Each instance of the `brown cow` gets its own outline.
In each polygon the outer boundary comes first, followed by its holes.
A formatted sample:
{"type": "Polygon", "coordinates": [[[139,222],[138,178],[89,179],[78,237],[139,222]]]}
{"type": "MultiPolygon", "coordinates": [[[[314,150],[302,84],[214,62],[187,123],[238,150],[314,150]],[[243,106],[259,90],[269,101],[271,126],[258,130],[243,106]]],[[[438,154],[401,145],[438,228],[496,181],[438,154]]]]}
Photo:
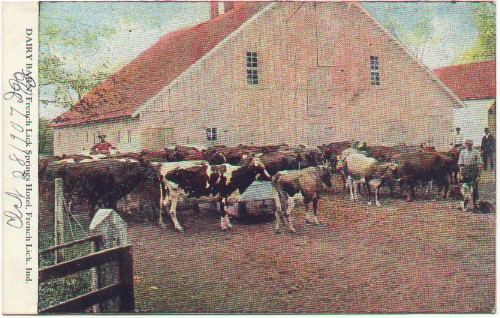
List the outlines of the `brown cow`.
{"type": "Polygon", "coordinates": [[[317,217],[318,203],[322,189],[322,183],[328,187],[332,187],[331,176],[328,168],[323,166],[321,167],[311,167],[303,170],[285,171],[278,172],[272,179],[272,184],[277,196],[276,199],[277,205],[276,214],[276,225],[275,230],[279,234],[279,218],[288,226],[291,232],[295,232],[291,218],[291,213],[295,203],[295,195],[300,193],[303,197],[303,201],[305,205],[306,213],[306,222],[309,224],[319,225],[317,217]],[[313,202],[313,216],[311,217],[309,211],[309,204],[313,202]]]}
{"type": "Polygon", "coordinates": [[[406,185],[408,185],[410,189],[410,193],[406,195],[408,201],[415,197],[415,187],[419,181],[426,185],[429,185],[431,181],[436,182],[439,188],[439,192],[443,187],[445,191],[444,197],[448,191],[450,170],[452,166],[452,160],[435,151],[410,150],[408,151],[404,151],[397,155],[393,159],[396,164],[397,162],[398,168],[399,179],[401,190],[406,185]]]}
{"type": "Polygon", "coordinates": [[[56,178],[62,178],[65,197],[70,201],[68,203],[71,210],[74,198],[80,201],[86,201],[89,205],[91,218],[93,217],[96,207],[113,209],[118,212],[117,206],[117,202],[131,192],[139,184],[146,182],[154,182],[158,179],[158,174],[150,164],[142,158],[138,160],[122,158],[123,159],[89,159],[83,160],[77,163],[64,160],[55,162],[50,162],[45,168],[40,178],[45,184],[49,184],[56,178]]]}

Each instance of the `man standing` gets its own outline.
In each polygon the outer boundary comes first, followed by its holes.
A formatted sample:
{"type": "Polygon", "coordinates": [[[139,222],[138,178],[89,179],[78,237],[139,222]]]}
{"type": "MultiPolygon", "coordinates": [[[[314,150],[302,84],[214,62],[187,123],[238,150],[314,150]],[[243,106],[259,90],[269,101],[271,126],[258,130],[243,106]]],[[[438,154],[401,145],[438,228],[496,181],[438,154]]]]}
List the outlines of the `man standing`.
{"type": "Polygon", "coordinates": [[[98,133],[98,137],[100,141],[94,145],[91,149],[91,154],[102,154],[109,155],[111,149],[115,149],[115,147],[113,147],[111,143],[105,141],[106,135],[102,133],[98,133]]]}
{"type": "Polygon", "coordinates": [[[494,162],[495,142],[495,138],[491,135],[489,133],[489,128],[485,128],[484,130],[485,132],[485,136],[483,136],[481,145],[481,149],[483,156],[484,170],[487,170],[488,160],[489,158],[490,162],[490,168],[494,170],[494,162]]]}
{"type": "Polygon", "coordinates": [[[461,180],[460,182],[468,184],[472,188],[473,206],[477,209],[476,203],[479,197],[478,190],[478,185],[481,167],[482,164],[480,152],[472,148],[473,143],[470,139],[465,141],[466,148],[461,151],[458,163],[460,168],[461,180]]]}
{"type": "Polygon", "coordinates": [[[460,127],[456,127],[456,132],[453,136],[452,142],[449,144],[452,145],[454,147],[459,149],[462,148],[463,142],[463,138],[462,136],[460,127]]]}

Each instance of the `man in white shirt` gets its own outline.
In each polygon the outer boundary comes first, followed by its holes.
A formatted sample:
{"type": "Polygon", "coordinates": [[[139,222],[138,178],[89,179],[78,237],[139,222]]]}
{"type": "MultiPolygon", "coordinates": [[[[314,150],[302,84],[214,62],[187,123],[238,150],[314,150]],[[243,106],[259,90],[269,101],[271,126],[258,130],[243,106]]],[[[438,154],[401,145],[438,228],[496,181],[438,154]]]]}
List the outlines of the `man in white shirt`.
{"type": "Polygon", "coordinates": [[[460,155],[458,163],[460,168],[461,180],[460,182],[467,184],[472,188],[472,193],[474,208],[478,209],[476,203],[479,197],[478,190],[478,185],[482,164],[481,153],[477,150],[472,148],[473,143],[470,139],[465,141],[466,148],[462,149],[460,155]]]}

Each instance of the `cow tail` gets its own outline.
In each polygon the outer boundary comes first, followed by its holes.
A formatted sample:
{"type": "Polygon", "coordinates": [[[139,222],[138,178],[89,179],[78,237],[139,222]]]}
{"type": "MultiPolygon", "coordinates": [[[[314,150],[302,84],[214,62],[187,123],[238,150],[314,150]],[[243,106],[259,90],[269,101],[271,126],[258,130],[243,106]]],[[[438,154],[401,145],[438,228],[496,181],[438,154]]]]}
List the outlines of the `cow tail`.
{"type": "Polygon", "coordinates": [[[164,212],[163,211],[163,204],[165,196],[168,194],[168,190],[166,184],[165,179],[160,173],[159,176],[160,194],[159,203],[160,213],[164,212]]]}

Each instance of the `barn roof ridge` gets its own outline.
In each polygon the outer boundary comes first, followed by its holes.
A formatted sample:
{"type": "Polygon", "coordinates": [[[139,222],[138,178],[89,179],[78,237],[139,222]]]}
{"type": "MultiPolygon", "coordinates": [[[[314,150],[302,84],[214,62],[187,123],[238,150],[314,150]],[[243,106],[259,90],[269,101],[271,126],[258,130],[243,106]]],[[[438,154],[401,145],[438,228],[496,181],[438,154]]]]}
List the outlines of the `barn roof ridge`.
{"type": "Polygon", "coordinates": [[[49,126],[54,127],[71,126],[121,117],[132,117],[136,115],[136,110],[184,73],[254,16],[268,6],[270,6],[270,2],[236,2],[234,8],[224,13],[196,25],[166,33],[156,42],[116,72],[112,74],[97,86],[87,93],[69,110],[52,120],[49,126]]]}
{"type": "MultiPolygon", "coordinates": [[[[49,126],[54,127],[71,126],[114,118],[133,117],[137,116],[145,104],[151,103],[152,99],[159,93],[174,83],[202,60],[250,22],[258,15],[277,3],[271,2],[235,2],[235,7],[225,13],[193,26],[166,33],[156,42],[119,70],[111,75],[88,93],[69,110],[54,119],[49,126]],[[197,44],[197,39],[202,39],[203,44],[197,44]],[[187,52],[191,54],[181,54],[187,52]]],[[[457,94],[451,89],[433,72],[417,58],[394,36],[378,22],[361,3],[353,3],[381,30],[430,76],[459,107],[464,106],[457,94]]]]}
{"type": "Polygon", "coordinates": [[[434,73],[444,82],[463,100],[473,100],[495,98],[496,96],[496,58],[488,59],[466,63],[445,66],[434,70],[434,73]]]}

